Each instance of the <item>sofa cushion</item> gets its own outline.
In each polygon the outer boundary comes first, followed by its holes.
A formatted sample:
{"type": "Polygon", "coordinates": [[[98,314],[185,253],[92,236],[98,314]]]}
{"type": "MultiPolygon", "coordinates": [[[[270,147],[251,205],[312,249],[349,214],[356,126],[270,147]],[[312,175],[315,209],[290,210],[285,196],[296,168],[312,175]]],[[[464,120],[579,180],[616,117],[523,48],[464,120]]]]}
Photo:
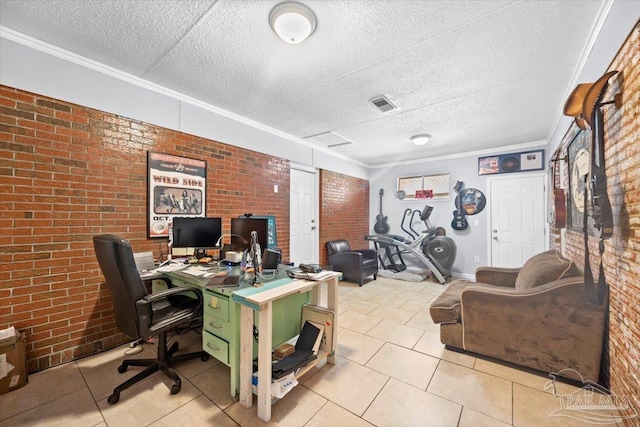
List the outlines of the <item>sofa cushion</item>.
{"type": "Polygon", "coordinates": [[[457,279],[450,283],[447,287],[430,305],[430,314],[434,323],[457,323],[461,321],[461,296],[464,290],[471,286],[475,288],[485,288],[491,290],[504,290],[504,287],[483,283],[470,281],[463,279],[457,279]]]}
{"type": "Polygon", "coordinates": [[[519,272],[515,282],[515,288],[519,290],[533,288],[550,282],[569,277],[579,276],[582,274],[579,268],[571,261],[566,259],[556,250],[551,250],[535,255],[526,262],[519,272]]]}

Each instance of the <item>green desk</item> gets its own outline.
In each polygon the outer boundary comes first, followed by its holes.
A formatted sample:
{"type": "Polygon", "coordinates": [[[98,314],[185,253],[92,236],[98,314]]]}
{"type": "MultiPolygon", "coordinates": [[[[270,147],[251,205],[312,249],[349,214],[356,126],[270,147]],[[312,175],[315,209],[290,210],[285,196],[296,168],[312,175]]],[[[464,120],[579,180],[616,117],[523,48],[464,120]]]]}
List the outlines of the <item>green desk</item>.
{"type": "MultiPolygon", "coordinates": [[[[162,273],[170,278],[174,286],[196,286],[202,289],[204,301],[203,332],[203,349],[230,368],[230,391],[232,396],[237,397],[239,392],[240,368],[240,306],[233,298],[234,293],[242,291],[258,291],[263,288],[254,288],[250,281],[245,281],[238,287],[225,287],[207,288],[210,277],[195,276],[185,272],[189,267],[179,270],[162,273]]],[[[290,295],[277,301],[273,305],[273,316],[272,339],[274,346],[282,344],[300,332],[303,305],[310,301],[309,292],[290,295]]],[[[263,280],[265,289],[291,282],[285,272],[291,266],[281,266],[277,274],[269,281],[263,280]]],[[[257,354],[257,344],[254,340],[254,354],[257,354]]],[[[213,267],[211,271],[217,270],[213,267]]]]}
{"type": "Polygon", "coordinates": [[[252,350],[252,330],[255,323],[254,313],[258,313],[259,323],[258,328],[260,336],[258,354],[258,378],[257,395],[258,417],[267,422],[271,420],[271,405],[272,401],[271,384],[272,379],[271,364],[271,354],[273,347],[279,345],[275,339],[278,304],[300,295],[308,295],[311,290],[311,305],[320,306],[321,285],[327,285],[327,299],[326,308],[335,312],[332,326],[333,338],[331,348],[322,354],[318,354],[318,359],[297,371],[296,377],[301,376],[318,363],[324,360],[331,364],[335,364],[335,360],[337,345],[337,317],[336,313],[338,301],[338,280],[342,274],[338,272],[329,272],[327,276],[322,279],[314,281],[283,279],[266,285],[260,288],[248,288],[239,290],[233,294],[233,300],[241,304],[240,355],[240,403],[247,408],[251,408],[253,392],[252,385],[254,346],[252,350]],[[270,339],[274,335],[274,342],[270,339]]]}

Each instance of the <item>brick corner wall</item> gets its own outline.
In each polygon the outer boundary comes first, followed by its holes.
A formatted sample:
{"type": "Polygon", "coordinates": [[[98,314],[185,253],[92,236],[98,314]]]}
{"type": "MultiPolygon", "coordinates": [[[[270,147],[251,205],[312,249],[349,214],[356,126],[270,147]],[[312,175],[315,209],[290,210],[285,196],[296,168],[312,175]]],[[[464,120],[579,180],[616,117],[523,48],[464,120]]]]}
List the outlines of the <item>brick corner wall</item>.
{"type": "MultiPolygon", "coordinates": [[[[620,49],[607,71],[618,70],[618,74],[610,79],[609,89],[602,100],[612,99],[614,94],[622,93],[623,105],[617,109],[611,105],[603,107],[605,136],[604,143],[608,195],[612,205],[614,224],[613,236],[605,241],[604,272],[609,288],[609,321],[605,341],[601,374],[601,381],[617,396],[629,402],[629,408],[626,414],[633,417],[625,421],[629,426],[636,425],[640,417],[640,167],[640,66],[640,23],[638,23],[620,49]]],[[[584,268],[584,241],[581,226],[563,231],[551,229],[550,246],[560,249],[564,242],[565,255],[584,268]]],[[[598,240],[592,236],[589,240],[590,263],[594,274],[598,275],[598,240]]],[[[574,133],[569,132],[560,145],[561,153],[565,153],[574,133]]],[[[564,188],[568,188],[568,174],[566,166],[560,179],[564,188]]]]}
{"type": "Polygon", "coordinates": [[[343,239],[347,240],[352,248],[356,249],[369,247],[369,242],[365,240],[364,236],[371,233],[369,219],[369,192],[370,186],[368,181],[325,170],[320,170],[320,219],[320,236],[319,240],[320,248],[320,262],[328,265],[328,257],[326,247],[326,242],[332,240],[343,239]]]}

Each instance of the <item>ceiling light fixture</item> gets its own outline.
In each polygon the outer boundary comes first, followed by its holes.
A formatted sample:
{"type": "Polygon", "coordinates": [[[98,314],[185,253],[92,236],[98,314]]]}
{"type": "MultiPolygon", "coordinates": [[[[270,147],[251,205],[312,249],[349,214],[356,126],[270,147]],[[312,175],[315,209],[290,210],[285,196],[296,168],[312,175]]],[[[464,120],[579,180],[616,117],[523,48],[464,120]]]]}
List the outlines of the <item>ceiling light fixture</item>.
{"type": "Polygon", "coordinates": [[[426,144],[431,137],[431,135],[427,134],[418,134],[420,135],[415,135],[411,137],[412,142],[416,145],[420,146],[426,144]]]}
{"type": "Polygon", "coordinates": [[[316,18],[312,11],[307,7],[299,3],[285,2],[274,7],[270,13],[269,20],[271,26],[274,32],[284,41],[291,44],[297,44],[302,42],[313,33],[316,27],[316,18]]]}

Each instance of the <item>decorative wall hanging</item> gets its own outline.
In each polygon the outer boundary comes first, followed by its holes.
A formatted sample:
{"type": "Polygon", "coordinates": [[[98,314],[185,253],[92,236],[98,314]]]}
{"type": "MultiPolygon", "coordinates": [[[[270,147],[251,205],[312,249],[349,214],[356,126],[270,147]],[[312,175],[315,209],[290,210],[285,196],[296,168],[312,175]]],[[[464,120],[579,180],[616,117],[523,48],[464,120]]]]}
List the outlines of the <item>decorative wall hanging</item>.
{"type": "Polygon", "coordinates": [[[507,173],[531,171],[540,170],[544,169],[544,150],[535,150],[526,152],[514,153],[492,156],[480,157],[478,160],[478,175],[483,175],[507,173]]]}
{"type": "Polygon", "coordinates": [[[147,156],[148,170],[148,238],[168,237],[170,225],[174,217],[205,217],[206,207],[206,165],[205,161],[149,151],[147,156]]]}
{"type": "Polygon", "coordinates": [[[484,194],[480,190],[473,188],[465,188],[460,191],[456,197],[456,206],[461,206],[462,210],[465,215],[474,215],[480,213],[484,208],[486,204],[486,199],[484,194]]]}
{"type": "Polygon", "coordinates": [[[568,145],[568,171],[569,179],[568,200],[567,227],[573,230],[581,231],[583,227],[585,204],[584,196],[585,182],[584,176],[589,173],[591,157],[590,151],[591,143],[591,136],[589,131],[579,131],[568,145]]]}

